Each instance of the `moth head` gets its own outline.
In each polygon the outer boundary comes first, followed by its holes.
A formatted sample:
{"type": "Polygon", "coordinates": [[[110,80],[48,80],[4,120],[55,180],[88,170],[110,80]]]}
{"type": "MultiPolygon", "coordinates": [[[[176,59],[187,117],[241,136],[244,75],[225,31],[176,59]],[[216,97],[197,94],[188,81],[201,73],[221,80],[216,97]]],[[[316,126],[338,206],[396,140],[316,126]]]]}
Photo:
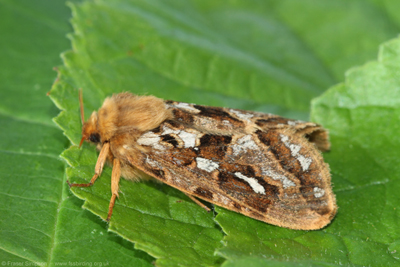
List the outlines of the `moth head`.
{"type": "Polygon", "coordinates": [[[93,112],[90,117],[87,121],[83,123],[82,128],[82,138],[79,146],[81,146],[84,140],[97,144],[101,143],[101,137],[97,128],[97,123],[98,117],[97,112],[93,112]]]}
{"type": "Polygon", "coordinates": [[[101,137],[99,133],[97,121],[98,121],[98,116],[97,112],[93,112],[89,118],[85,123],[84,118],[84,112],[82,96],[82,92],[80,89],[80,109],[82,125],[82,138],[79,145],[80,148],[82,144],[85,140],[92,143],[99,144],[101,141],[101,137]]]}

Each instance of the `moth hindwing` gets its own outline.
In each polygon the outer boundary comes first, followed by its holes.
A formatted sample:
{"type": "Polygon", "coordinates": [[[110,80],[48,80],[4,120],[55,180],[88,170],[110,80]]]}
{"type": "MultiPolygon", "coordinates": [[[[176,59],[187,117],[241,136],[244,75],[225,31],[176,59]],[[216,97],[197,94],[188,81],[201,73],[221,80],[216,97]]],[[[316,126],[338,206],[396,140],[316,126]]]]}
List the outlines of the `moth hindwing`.
{"type": "MultiPolygon", "coordinates": [[[[106,99],[98,112],[93,112],[82,128],[82,139],[96,144],[100,151],[92,181],[87,184],[70,184],[70,186],[91,186],[101,173],[105,160],[113,164],[112,179],[112,195],[107,220],[111,218],[112,212],[118,193],[119,177],[135,181],[151,176],[183,192],[196,201],[195,197],[261,221],[287,228],[309,230],[322,228],[332,220],[337,210],[336,201],[331,186],[331,180],[328,165],[324,162],[320,151],[329,150],[328,132],[320,126],[313,123],[286,119],[275,115],[241,110],[197,105],[172,101],[164,101],[152,96],[138,96],[128,93],[120,93],[106,99]]],[[[84,117],[82,106],[81,110],[82,122],[84,117]]]]}

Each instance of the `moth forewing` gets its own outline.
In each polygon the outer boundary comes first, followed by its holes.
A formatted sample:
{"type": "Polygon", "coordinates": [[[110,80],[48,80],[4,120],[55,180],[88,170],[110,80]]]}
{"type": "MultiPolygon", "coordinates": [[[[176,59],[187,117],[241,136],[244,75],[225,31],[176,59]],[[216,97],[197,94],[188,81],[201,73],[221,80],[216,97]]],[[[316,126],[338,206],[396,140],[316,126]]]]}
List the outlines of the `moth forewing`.
{"type": "MultiPolygon", "coordinates": [[[[236,135],[231,137],[205,134],[199,138],[200,144],[194,147],[181,148],[179,154],[170,149],[156,150],[146,153],[141,153],[128,157],[129,161],[151,175],[178,189],[215,204],[265,222],[294,229],[319,229],[330,222],[336,209],[335,199],[330,189],[330,180],[329,171],[320,154],[304,137],[293,134],[294,138],[289,141],[284,138],[286,145],[282,142],[274,142],[275,137],[280,138],[289,134],[284,130],[270,130],[268,135],[261,131],[248,135],[244,134],[236,135]],[[302,150],[295,146],[298,141],[305,142],[303,150],[311,150],[301,155],[302,150]],[[309,185],[298,179],[299,175],[303,176],[308,175],[309,185]],[[266,140],[273,140],[269,146],[263,145],[266,140]],[[285,167],[293,168],[289,172],[285,167]],[[292,160],[296,156],[301,159],[292,160]]],[[[176,128],[166,121],[158,132],[154,131],[152,135],[164,136],[162,129],[178,132],[188,128],[182,127],[176,128]]],[[[180,144],[169,136],[167,140],[156,143],[157,148],[173,143],[180,144]]]]}
{"type": "Polygon", "coordinates": [[[335,197],[332,191],[329,169],[318,149],[329,150],[328,133],[317,124],[286,119],[275,115],[232,109],[196,105],[171,101],[166,101],[150,96],[137,96],[127,93],[121,93],[106,99],[98,112],[94,112],[83,126],[82,135],[85,140],[96,143],[101,150],[92,182],[88,184],[71,184],[71,186],[88,186],[93,184],[96,175],[100,175],[101,170],[98,166],[106,160],[110,163],[114,163],[112,177],[112,196],[109,209],[108,220],[111,216],[114,204],[118,194],[118,184],[120,175],[129,180],[140,180],[147,174],[183,192],[193,199],[196,197],[256,219],[276,225],[296,229],[320,229],[329,223],[335,215],[337,210],[335,197]]]}

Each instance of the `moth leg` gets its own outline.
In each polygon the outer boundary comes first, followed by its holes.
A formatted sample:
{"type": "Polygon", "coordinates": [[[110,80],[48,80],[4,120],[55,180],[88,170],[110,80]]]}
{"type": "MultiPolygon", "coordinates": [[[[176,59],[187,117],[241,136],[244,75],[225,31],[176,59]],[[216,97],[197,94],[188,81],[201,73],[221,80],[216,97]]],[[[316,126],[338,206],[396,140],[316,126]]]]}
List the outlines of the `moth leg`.
{"type": "Polygon", "coordinates": [[[112,215],[114,205],[115,205],[116,198],[119,197],[118,192],[119,188],[119,184],[121,173],[121,169],[120,160],[116,158],[114,158],[113,163],[112,175],[111,180],[111,188],[112,196],[110,201],[108,215],[106,220],[109,221],[112,215]]]}
{"type": "Polygon", "coordinates": [[[201,207],[205,209],[208,212],[211,210],[205,205],[193,196],[186,193],[185,193],[190,199],[201,207]]]}
{"type": "Polygon", "coordinates": [[[95,168],[95,173],[90,182],[88,183],[84,183],[80,184],[76,183],[71,183],[67,180],[69,187],[89,187],[93,185],[96,180],[100,175],[102,172],[107,156],[109,152],[110,145],[107,141],[103,146],[100,152],[95,168]]]}

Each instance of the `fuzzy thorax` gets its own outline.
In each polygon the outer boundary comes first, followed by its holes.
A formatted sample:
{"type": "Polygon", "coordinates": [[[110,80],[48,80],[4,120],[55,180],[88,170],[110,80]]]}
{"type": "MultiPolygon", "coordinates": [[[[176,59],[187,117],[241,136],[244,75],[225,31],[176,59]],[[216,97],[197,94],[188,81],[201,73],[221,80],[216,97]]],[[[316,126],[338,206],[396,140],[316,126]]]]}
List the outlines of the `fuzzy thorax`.
{"type": "Polygon", "coordinates": [[[171,112],[167,107],[162,100],[153,96],[137,96],[130,93],[121,93],[119,94],[114,94],[112,97],[106,98],[102,106],[97,112],[93,112],[87,122],[83,124],[82,134],[85,139],[90,140],[90,136],[94,134],[98,134],[100,138],[101,143],[108,141],[121,135],[125,135],[127,133],[133,134],[138,136],[143,133],[159,126],[163,121],[174,118],[171,112]]]}

